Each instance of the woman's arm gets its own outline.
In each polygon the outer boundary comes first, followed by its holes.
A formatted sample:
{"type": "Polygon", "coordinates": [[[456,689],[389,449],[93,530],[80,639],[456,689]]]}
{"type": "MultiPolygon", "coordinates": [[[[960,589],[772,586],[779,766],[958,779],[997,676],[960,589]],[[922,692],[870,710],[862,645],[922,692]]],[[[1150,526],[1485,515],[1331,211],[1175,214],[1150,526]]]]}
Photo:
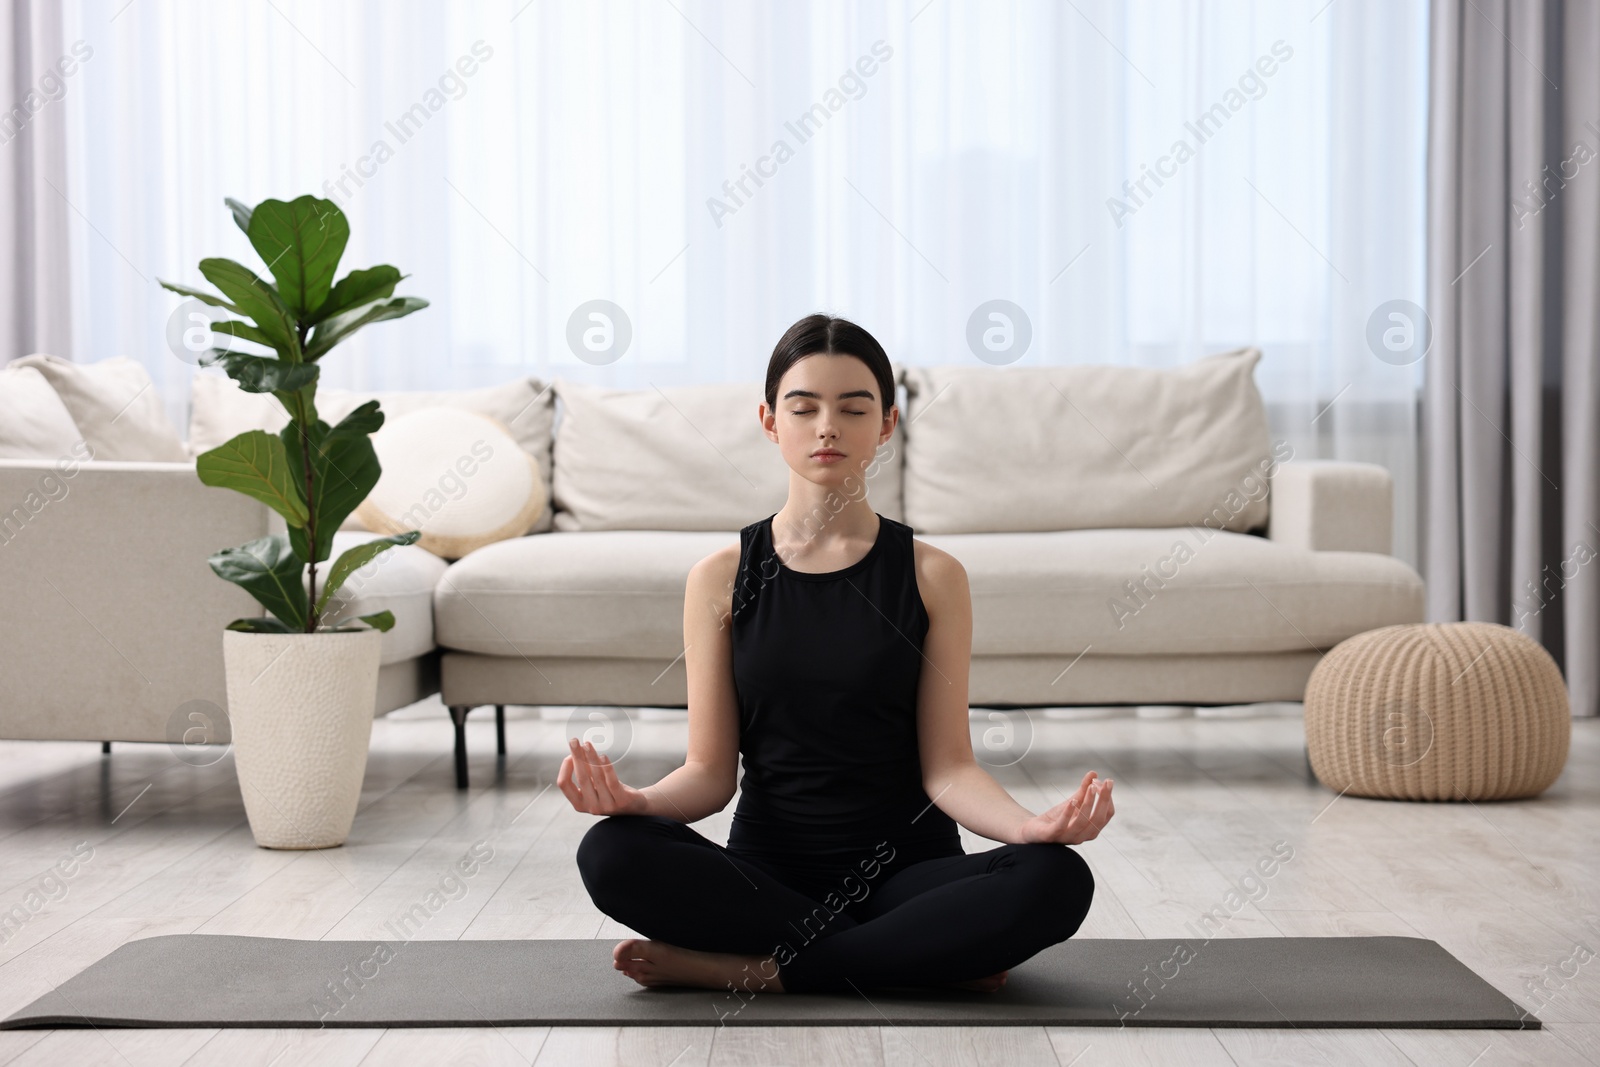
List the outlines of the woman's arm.
{"type": "Polygon", "coordinates": [[[964,566],[950,554],[914,540],[917,580],[930,621],[923,649],[924,661],[918,689],[918,737],[924,789],[938,808],[972,833],[1007,844],[1046,841],[1073,843],[1095,837],[1113,812],[1109,782],[1094,782],[1095,772],[1088,773],[1074,796],[1038,816],[1017,802],[973,757],[968,714],[972,624],[970,588],[964,566]]]}
{"type": "Polygon", "coordinates": [[[690,824],[724,809],[736,791],[738,750],[738,709],[732,674],[730,603],[739,553],[738,543],[695,564],[687,579],[684,614],[685,656],[688,686],[688,748],[685,763],[653,784],[636,790],[621,783],[610,760],[585,743],[570,740],[571,752],[558,772],[557,783],[578,810],[594,814],[653,814],[690,824]]]}

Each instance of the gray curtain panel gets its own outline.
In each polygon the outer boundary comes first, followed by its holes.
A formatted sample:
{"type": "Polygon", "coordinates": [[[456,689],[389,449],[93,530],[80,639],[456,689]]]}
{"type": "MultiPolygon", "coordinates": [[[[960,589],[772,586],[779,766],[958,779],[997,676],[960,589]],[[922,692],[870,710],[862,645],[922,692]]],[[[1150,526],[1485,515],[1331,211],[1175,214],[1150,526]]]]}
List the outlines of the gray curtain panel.
{"type": "Polygon", "coordinates": [[[75,70],[79,61],[63,40],[61,4],[56,0],[12,0],[0,9],[0,364],[38,350],[71,357],[68,250],[68,219],[71,208],[66,200],[65,133],[67,124],[61,97],[73,90],[72,77],[61,72],[75,70]]]}
{"type": "Polygon", "coordinates": [[[1428,153],[1428,299],[1434,339],[1426,357],[1423,414],[1424,489],[1422,569],[1427,582],[1428,619],[1498,621],[1540,640],[1565,671],[1574,715],[1600,714],[1600,385],[1597,328],[1600,244],[1600,2],[1576,0],[1432,0],[1428,153]]]}

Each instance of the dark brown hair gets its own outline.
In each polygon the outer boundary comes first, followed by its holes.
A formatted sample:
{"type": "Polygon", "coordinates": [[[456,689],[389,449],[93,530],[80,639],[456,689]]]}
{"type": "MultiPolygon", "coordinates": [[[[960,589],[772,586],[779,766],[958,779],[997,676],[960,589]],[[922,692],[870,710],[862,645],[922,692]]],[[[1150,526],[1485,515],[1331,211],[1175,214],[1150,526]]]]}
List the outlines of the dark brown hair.
{"type": "Polygon", "coordinates": [[[769,410],[776,412],[776,392],[783,376],[799,359],[816,354],[850,355],[861,359],[874,374],[880,388],[882,415],[886,418],[895,400],[894,373],[884,349],[868,331],[848,320],[817,313],[796,321],[778,341],[770,359],[765,381],[765,399],[769,410]]]}

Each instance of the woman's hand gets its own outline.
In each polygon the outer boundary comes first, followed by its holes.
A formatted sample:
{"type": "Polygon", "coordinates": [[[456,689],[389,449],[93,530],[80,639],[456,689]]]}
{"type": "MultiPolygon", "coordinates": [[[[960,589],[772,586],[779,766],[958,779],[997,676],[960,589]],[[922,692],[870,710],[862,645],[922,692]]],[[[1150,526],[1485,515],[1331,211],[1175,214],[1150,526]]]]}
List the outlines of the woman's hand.
{"type": "Polygon", "coordinates": [[[598,754],[590,742],[569,738],[571,753],[564,758],[555,782],[577,811],[598,815],[643,814],[648,808],[648,799],[643,792],[621,783],[608,756],[598,754]]]}
{"type": "Polygon", "coordinates": [[[1086,774],[1075,794],[1054,807],[1025,821],[1021,828],[1023,842],[1076,844],[1095,838],[1114,814],[1111,794],[1113,782],[1109,779],[1096,781],[1097,772],[1091,771],[1086,774]]]}

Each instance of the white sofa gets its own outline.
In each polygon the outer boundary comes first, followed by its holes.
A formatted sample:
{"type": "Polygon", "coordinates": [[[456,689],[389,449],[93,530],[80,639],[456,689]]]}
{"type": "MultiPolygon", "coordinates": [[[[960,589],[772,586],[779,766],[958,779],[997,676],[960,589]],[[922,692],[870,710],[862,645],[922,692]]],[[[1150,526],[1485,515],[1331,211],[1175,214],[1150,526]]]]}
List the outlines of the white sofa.
{"type": "MultiPolygon", "coordinates": [[[[1257,350],[1215,356],[1173,371],[1081,366],[1041,369],[896,367],[902,422],[866,479],[871,504],[961,560],[970,575],[974,617],[970,703],[986,707],[1242,703],[1301,699],[1310,670],[1333,644],[1372,627],[1423,620],[1423,580],[1390,552],[1392,480],[1374,464],[1299,460],[1271,442],[1252,376],[1257,350]]],[[[439,692],[455,723],[457,785],[467,782],[463,722],[474,707],[516,705],[686,706],[681,626],[687,570],[785,502],[788,469],[755,424],[759,382],[620,392],[557,379],[445,394],[378,394],[386,412],[443,402],[477,408],[504,420],[550,480],[553,504],[530,533],[446,562],[414,545],[391,550],[347,587],[346,614],[391,608],[398,623],[385,637],[376,715],[439,692]]],[[[201,486],[189,462],[90,461],[66,476],[53,459],[0,459],[0,552],[8,608],[0,619],[0,737],[181,742],[196,707],[226,707],[220,634],[228,619],[261,612],[251,597],[209,571],[207,556],[282,526],[275,513],[235,492],[201,486]]],[[[191,456],[248,427],[275,428],[277,402],[197,374],[187,451],[191,456]]],[[[324,415],[354,406],[364,396],[329,392],[324,415]]],[[[334,553],[371,535],[354,527],[338,533],[334,553]]],[[[224,720],[204,739],[228,741],[224,720]]]]}

